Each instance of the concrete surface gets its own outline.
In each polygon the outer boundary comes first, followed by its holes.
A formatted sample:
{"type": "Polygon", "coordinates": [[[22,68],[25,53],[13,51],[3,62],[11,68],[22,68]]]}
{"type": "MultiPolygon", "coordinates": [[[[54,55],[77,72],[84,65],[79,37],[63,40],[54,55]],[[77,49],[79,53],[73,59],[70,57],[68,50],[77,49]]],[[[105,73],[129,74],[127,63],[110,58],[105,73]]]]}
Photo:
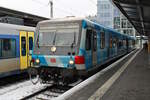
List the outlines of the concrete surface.
{"type": "Polygon", "coordinates": [[[112,86],[104,95],[101,100],[150,100],[150,68],[148,54],[146,50],[142,50],[137,56],[129,65],[127,68],[118,79],[112,86]]]}
{"type": "MultiPolygon", "coordinates": [[[[69,98],[66,100],[88,100],[89,97],[100,87],[115,73],[129,58],[133,55],[131,55],[129,56],[124,60],[114,67],[107,72],[100,76],[92,83],[88,85],[79,91],[75,93],[69,98]]],[[[109,99],[107,100],[111,100],[113,99],[109,99]]]]}

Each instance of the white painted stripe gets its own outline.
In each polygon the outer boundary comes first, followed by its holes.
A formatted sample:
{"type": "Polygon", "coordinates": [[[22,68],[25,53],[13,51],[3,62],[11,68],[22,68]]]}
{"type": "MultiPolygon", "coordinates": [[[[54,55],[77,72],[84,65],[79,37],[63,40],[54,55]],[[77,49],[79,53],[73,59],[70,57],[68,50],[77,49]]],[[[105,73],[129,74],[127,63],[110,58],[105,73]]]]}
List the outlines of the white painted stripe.
{"type": "Polygon", "coordinates": [[[85,70],[85,64],[74,64],[76,65],[76,69],[79,70],[85,70]]]}
{"type": "Polygon", "coordinates": [[[80,90],[83,90],[81,89],[87,86],[87,85],[95,81],[98,77],[102,75],[106,72],[114,67],[116,66],[114,65],[116,65],[123,60],[136,51],[132,51],[132,52],[128,54],[122,58],[118,60],[104,69],[101,71],[92,76],[79,84],[71,89],[64,93],[58,97],[53,100],[65,100],[72,96],[74,93],[80,90]]]}
{"type": "Polygon", "coordinates": [[[117,71],[109,80],[104,83],[105,84],[101,86],[88,100],[101,100],[102,97],[112,85],[119,77],[121,74],[128,66],[136,56],[142,49],[141,49],[133,55],[132,58],[131,58],[117,71]]]}

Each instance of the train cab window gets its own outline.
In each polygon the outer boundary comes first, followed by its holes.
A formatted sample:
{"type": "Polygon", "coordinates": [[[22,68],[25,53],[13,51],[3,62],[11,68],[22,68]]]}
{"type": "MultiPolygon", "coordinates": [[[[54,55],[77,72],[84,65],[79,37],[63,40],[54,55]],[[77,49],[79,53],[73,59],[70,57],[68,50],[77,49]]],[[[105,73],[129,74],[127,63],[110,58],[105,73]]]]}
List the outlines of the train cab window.
{"type": "Polygon", "coordinates": [[[86,37],[86,46],[85,44],[86,50],[91,50],[91,42],[92,30],[88,29],[87,28],[86,37]]]}
{"type": "Polygon", "coordinates": [[[21,37],[21,52],[22,56],[26,56],[26,37],[21,37]]]}
{"type": "Polygon", "coordinates": [[[100,32],[100,47],[101,49],[105,48],[105,33],[104,32],[100,32]]]}
{"type": "Polygon", "coordinates": [[[96,31],[93,31],[93,43],[94,41],[93,45],[94,43],[93,47],[94,45],[93,50],[96,51],[97,49],[97,36],[96,31]]]}
{"type": "Polygon", "coordinates": [[[16,57],[16,40],[14,39],[1,39],[0,42],[0,56],[1,58],[5,58],[16,57]]]}

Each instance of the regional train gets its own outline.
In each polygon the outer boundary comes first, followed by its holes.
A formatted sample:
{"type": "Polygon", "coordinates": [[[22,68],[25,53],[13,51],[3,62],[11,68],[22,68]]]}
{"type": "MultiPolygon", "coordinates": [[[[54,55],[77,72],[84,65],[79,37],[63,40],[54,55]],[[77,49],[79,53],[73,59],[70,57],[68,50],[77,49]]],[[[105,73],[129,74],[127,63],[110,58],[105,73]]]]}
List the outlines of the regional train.
{"type": "Polygon", "coordinates": [[[0,23],[0,78],[1,78],[12,75],[21,73],[22,72],[23,72],[29,67],[31,58],[33,43],[34,37],[35,27],[30,27],[18,25],[9,24],[5,23],[0,23]]]}
{"type": "Polygon", "coordinates": [[[53,81],[57,82],[60,81],[67,82],[67,80],[71,79],[74,77],[81,77],[86,75],[90,72],[100,67],[104,64],[131,51],[134,49],[135,42],[135,38],[130,36],[125,35],[115,31],[114,30],[103,26],[96,23],[83,18],[62,18],[58,19],[54,19],[50,20],[42,21],[37,24],[34,44],[32,58],[33,67],[29,74],[31,74],[36,73],[42,81],[42,83],[47,83],[45,82],[53,81]]]}

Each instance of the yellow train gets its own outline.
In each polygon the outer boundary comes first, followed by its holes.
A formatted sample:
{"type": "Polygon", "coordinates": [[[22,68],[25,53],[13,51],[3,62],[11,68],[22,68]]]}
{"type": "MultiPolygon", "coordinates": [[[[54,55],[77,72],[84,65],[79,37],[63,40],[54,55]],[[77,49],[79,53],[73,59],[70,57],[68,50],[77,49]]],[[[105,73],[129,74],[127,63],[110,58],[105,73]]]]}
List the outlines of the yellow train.
{"type": "Polygon", "coordinates": [[[2,23],[0,23],[0,78],[11,75],[16,74],[18,74],[24,71],[29,67],[31,58],[32,50],[33,45],[34,37],[35,28],[33,27],[32,27],[17,25],[2,23]]]}

